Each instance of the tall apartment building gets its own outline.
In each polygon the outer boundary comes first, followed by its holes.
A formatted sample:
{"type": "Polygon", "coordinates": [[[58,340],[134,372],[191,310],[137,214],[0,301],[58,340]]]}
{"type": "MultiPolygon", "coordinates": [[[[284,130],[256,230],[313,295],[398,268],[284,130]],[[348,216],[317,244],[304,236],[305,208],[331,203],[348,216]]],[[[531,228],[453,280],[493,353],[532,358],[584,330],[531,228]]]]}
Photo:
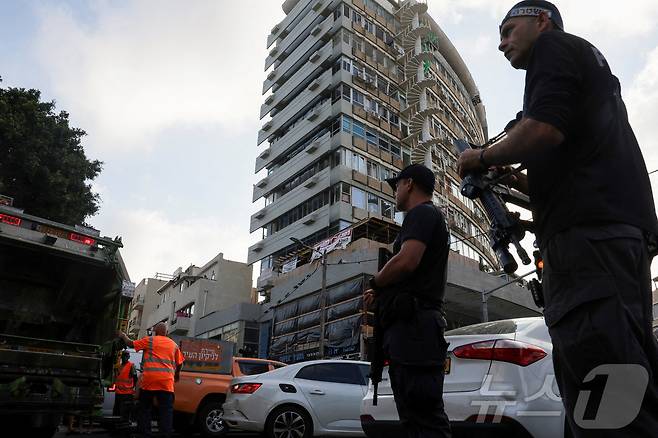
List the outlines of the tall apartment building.
{"type": "Polygon", "coordinates": [[[291,237],[313,244],[362,219],[376,217],[389,222],[401,222],[403,216],[396,211],[393,192],[384,181],[409,163],[424,163],[438,175],[433,200],[443,209],[449,224],[453,241],[452,249],[478,262],[483,269],[498,269],[498,263],[488,244],[485,215],[481,206],[460,195],[458,176],[454,169],[456,157],[452,141],[459,137],[481,145],[487,138],[485,111],[476,86],[462,58],[438,25],[427,13],[427,3],[413,0],[287,0],[282,4],[286,17],[273,28],[267,40],[269,55],[265,61],[266,77],[263,87],[265,98],[260,114],[265,121],[258,135],[260,150],[256,162],[256,172],[266,169],[268,174],[254,186],[253,200],[265,204],[251,217],[250,232],[262,231],[262,240],[249,248],[248,264],[261,260],[260,287],[297,247],[291,237]]]}

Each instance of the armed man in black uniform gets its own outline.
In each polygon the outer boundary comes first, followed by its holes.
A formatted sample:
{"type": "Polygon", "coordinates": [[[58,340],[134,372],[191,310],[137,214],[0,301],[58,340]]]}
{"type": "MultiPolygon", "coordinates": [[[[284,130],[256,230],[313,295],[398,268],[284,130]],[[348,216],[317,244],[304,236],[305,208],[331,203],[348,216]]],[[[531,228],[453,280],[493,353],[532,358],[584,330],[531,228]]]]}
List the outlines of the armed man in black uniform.
{"type": "Polygon", "coordinates": [[[444,364],[448,345],[443,337],[446,324],[442,309],[446,282],[449,238],[444,217],[438,208],[432,204],[432,195],[435,184],[435,177],[431,170],[421,164],[414,164],[403,169],[397,177],[387,180],[395,192],[397,209],[406,213],[400,233],[394,243],[394,255],[373,278],[364,298],[368,306],[376,300],[380,310],[379,317],[383,330],[383,348],[385,356],[390,359],[389,375],[399,416],[407,437],[416,438],[451,437],[450,426],[444,410],[443,399],[444,364]]]}
{"type": "Polygon", "coordinates": [[[584,39],[564,32],[562,19],[557,8],[547,1],[523,1],[513,6],[500,26],[500,49],[514,68],[526,70],[523,116],[503,140],[486,149],[465,151],[457,160],[460,175],[490,167],[521,163],[527,167],[527,176],[520,174],[515,177],[515,187],[529,195],[537,241],[544,261],[543,290],[545,305],[544,317],[552,339],[554,368],[564,405],[569,428],[575,437],[658,437],[658,346],[651,332],[651,299],[650,262],[654,252],[658,224],[647,170],[636,139],[629,123],[619,84],[602,53],[584,39]],[[634,372],[621,376],[609,372],[602,381],[589,374],[609,365],[635,364],[634,372]]]}

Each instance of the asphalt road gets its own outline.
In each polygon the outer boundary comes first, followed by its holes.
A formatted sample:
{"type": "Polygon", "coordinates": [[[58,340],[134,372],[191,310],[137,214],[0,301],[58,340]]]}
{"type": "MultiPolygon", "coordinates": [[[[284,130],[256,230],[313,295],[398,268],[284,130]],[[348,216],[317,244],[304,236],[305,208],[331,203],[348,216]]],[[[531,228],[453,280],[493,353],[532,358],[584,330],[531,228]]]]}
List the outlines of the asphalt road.
{"type": "MultiPolygon", "coordinates": [[[[101,429],[96,428],[92,429],[91,433],[87,434],[86,433],[71,435],[67,435],[65,427],[60,427],[60,431],[55,436],[55,438],[63,438],[74,437],[78,436],[82,438],[87,436],[95,438],[120,438],[120,435],[112,435],[106,431],[101,429]]],[[[230,432],[226,437],[233,438],[253,438],[260,437],[260,435],[256,434],[240,432],[230,432]]],[[[174,434],[173,437],[177,438],[188,437],[191,435],[174,434]]],[[[196,434],[191,437],[200,438],[200,434],[196,434]]],[[[127,438],[130,435],[126,435],[127,438]]]]}

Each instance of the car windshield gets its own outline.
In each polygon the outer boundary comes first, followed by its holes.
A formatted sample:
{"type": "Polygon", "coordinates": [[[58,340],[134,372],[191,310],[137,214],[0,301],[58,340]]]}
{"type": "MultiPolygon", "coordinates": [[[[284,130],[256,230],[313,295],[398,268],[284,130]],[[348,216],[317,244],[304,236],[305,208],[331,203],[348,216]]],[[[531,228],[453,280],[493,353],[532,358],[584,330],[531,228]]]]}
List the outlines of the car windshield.
{"type": "Polygon", "coordinates": [[[499,334],[505,334],[516,333],[518,326],[516,322],[512,320],[505,320],[501,321],[494,321],[471,325],[444,332],[446,336],[463,335],[499,334]]]}
{"type": "Polygon", "coordinates": [[[261,374],[269,371],[269,362],[245,361],[238,361],[240,372],[244,375],[250,375],[261,374]]]}

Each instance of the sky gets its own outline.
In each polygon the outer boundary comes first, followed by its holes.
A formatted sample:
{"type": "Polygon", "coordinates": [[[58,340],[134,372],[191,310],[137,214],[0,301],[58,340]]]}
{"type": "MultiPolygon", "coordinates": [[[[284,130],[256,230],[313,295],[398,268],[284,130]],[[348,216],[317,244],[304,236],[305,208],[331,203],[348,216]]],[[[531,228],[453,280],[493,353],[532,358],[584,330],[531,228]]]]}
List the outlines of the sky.
{"type": "MultiPolygon", "coordinates": [[[[88,132],[82,143],[89,158],[104,161],[104,169],[92,186],[102,199],[99,213],[87,221],[108,236],[123,236],[122,254],[133,281],[193,264],[201,266],[221,251],[228,260],[246,261],[248,247],[260,239],[260,233],[249,234],[249,216],[261,208],[263,202],[252,203],[253,185],[263,176],[254,174],[255,159],[266,145],[257,146],[257,134],[264,121],[259,119],[268,35],[272,27],[284,18],[280,0],[198,0],[191,2],[165,0],[58,0],[0,0],[0,86],[41,89],[43,100],[55,100],[58,110],[69,111],[71,124],[88,132]]],[[[581,36],[599,48],[622,83],[622,93],[649,170],[658,169],[658,28],[658,2],[654,0],[600,1],[556,0],[567,31],[581,36]]],[[[428,0],[429,11],[465,59],[486,107],[490,136],[499,132],[521,107],[524,72],[513,70],[498,50],[498,23],[515,1],[499,0],[428,0]]],[[[651,176],[654,194],[658,194],[658,173],[651,176]]]]}

